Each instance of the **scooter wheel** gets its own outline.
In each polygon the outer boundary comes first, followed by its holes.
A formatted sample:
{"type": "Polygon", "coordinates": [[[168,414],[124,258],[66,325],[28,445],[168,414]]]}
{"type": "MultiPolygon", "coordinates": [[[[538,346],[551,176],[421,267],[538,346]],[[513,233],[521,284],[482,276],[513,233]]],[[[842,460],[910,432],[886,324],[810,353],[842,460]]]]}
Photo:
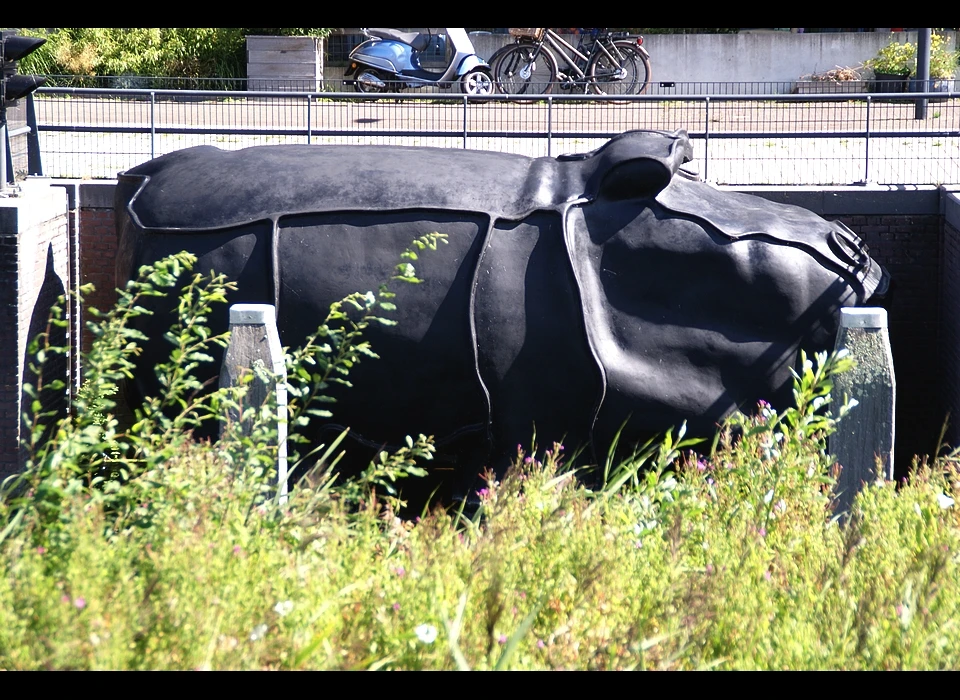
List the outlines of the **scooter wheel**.
{"type": "Polygon", "coordinates": [[[460,80],[460,88],[462,93],[469,95],[487,95],[494,94],[495,90],[495,85],[491,73],[485,69],[478,68],[465,73],[460,80]]]}

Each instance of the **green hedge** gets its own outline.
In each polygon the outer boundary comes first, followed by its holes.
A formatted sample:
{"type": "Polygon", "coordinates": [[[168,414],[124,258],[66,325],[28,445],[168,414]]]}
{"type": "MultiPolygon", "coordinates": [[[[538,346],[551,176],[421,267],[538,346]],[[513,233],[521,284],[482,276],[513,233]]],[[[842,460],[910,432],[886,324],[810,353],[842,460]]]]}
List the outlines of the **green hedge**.
{"type": "Polygon", "coordinates": [[[24,29],[20,33],[47,38],[46,44],[21,62],[21,72],[49,75],[102,76],[107,75],[164,76],[188,78],[244,78],[246,74],[246,51],[245,36],[250,35],[304,35],[325,36],[333,30],[322,28],[64,28],[51,31],[43,29],[24,29]]]}

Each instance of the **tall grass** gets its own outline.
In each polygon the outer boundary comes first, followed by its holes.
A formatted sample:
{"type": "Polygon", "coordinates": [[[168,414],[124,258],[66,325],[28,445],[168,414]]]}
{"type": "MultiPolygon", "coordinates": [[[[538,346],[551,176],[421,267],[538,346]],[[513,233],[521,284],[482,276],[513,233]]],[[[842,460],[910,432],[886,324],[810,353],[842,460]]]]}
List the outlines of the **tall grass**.
{"type": "MultiPolygon", "coordinates": [[[[585,488],[561,445],[520,449],[508,474],[489,477],[476,513],[438,506],[411,521],[398,518],[403,480],[429,467],[430,439],[421,436],[397,455],[383,455],[357,479],[341,484],[331,467],[338,445],[328,446],[317,470],[284,501],[277,497],[268,419],[250,435],[229,435],[214,448],[188,439],[190,423],[242,400],[242,389],[200,409],[188,377],[203,352],[191,343],[204,336],[202,306],[215,303],[223,285],[195,278],[186,286],[181,321],[170,334],[178,359],[164,369],[170,390],[166,413],[150,401],[127,434],[116,428],[109,392],[78,405],[50,443],[37,444],[26,475],[6,485],[0,505],[0,669],[166,668],[201,669],[812,669],[951,668],[960,664],[960,579],[959,459],[953,453],[920,468],[900,487],[881,481],[866,486],[843,522],[832,509],[836,467],[826,451],[825,439],[853,403],[831,402],[832,377],[849,367],[849,358],[822,355],[802,363],[796,381],[796,406],[779,412],[762,403],[752,415],[735,414],[710,445],[693,445],[681,431],[642,447],[625,463],[606,465],[601,487],[585,488]]],[[[308,376],[294,387],[299,406],[318,407],[326,370],[359,359],[361,324],[390,311],[389,291],[341,305],[311,346],[327,349],[295,353],[308,376]]],[[[124,354],[136,339],[123,329],[143,293],[164,293],[192,261],[181,256],[146,271],[101,323],[88,380],[108,388],[125,373],[124,354]]]]}

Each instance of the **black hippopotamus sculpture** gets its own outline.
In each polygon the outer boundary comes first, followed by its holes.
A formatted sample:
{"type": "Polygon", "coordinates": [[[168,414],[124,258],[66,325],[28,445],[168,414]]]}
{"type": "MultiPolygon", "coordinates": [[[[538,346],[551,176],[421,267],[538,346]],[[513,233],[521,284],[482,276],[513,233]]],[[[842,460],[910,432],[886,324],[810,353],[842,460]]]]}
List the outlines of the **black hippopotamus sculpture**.
{"type": "MultiPolygon", "coordinates": [[[[716,189],[677,172],[692,153],[686,132],[625,132],[591,153],[549,159],[480,151],[384,146],[267,146],[227,152],[207,145],[171,153],[122,173],[117,193],[120,282],[129,278],[139,265],[184,249],[199,255],[199,269],[223,271],[240,286],[230,301],[275,304],[282,344],[295,347],[324,320],[331,303],[351,292],[375,289],[392,274],[400,254],[415,237],[435,230],[449,235],[449,244],[419,259],[417,269],[425,284],[398,286],[396,326],[371,328],[369,340],[382,359],[361,362],[335,407],[335,423],[311,428],[319,441],[322,431],[350,426],[355,439],[370,446],[401,444],[406,434],[434,434],[441,456],[469,444],[472,458],[455,478],[465,489],[484,463],[494,463],[536,434],[540,445],[561,439],[603,455],[625,419],[624,437],[647,435],[687,421],[692,431],[706,433],[735,408],[765,399],[786,404],[799,348],[811,351],[833,347],[840,307],[860,305],[887,288],[887,276],[848,228],[799,208],[716,189]]],[[[155,321],[144,321],[154,332],[140,362],[149,369],[167,349],[155,321]]],[[[138,371],[134,394],[152,391],[153,377],[138,371]]],[[[225,308],[213,321],[218,330],[228,327],[225,308]]]]}

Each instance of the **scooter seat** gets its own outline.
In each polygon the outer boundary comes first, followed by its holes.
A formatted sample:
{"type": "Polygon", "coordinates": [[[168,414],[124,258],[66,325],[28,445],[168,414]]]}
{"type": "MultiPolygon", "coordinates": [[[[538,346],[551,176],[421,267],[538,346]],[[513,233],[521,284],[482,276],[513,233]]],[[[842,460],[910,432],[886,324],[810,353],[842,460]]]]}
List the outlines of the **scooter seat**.
{"type": "Polygon", "coordinates": [[[388,28],[372,28],[366,30],[369,35],[388,40],[398,41],[410,45],[415,51],[422,52],[430,45],[431,33],[403,32],[388,28]]]}

